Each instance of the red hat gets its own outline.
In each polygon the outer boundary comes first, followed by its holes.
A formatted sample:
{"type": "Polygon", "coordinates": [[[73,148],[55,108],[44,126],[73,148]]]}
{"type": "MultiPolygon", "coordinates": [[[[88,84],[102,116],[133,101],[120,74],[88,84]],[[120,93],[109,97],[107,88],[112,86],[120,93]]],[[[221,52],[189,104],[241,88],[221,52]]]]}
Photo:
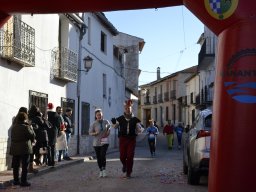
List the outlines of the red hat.
{"type": "Polygon", "coordinates": [[[124,106],[132,107],[131,106],[133,105],[133,101],[130,99],[129,99],[125,101],[124,106]]]}
{"type": "Polygon", "coordinates": [[[53,103],[48,103],[47,107],[49,108],[47,109],[53,109],[54,107],[53,103]]]}

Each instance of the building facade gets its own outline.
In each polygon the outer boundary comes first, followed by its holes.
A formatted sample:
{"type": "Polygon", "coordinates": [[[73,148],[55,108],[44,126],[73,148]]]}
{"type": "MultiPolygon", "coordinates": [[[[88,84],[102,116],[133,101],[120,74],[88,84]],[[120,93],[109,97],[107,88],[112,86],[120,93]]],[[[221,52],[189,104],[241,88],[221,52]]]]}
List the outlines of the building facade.
{"type": "MultiPolygon", "coordinates": [[[[90,153],[93,150],[91,138],[88,134],[89,126],[94,120],[94,110],[97,108],[102,108],[105,120],[120,115],[126,95],[125,63],[123,59],[126,53],[122,51],[123,47],[118,48],[119,42],[113,39],[120,33],[108,20],[103,13],[94,13],[67,14],[29,15],[14,15],[0,30],[0,77],[2,82],[0,96],[0,119],[2,123],[0,134],[0,171],[5,170],[10,168],[11,158],[8,154],[10,143],[10,130],[13,118],[17,113],[20,107],[23,106],[28,108],[33,104],[37,105],[44,115],[47,111],[47,105],[50,101],[55,107],[60,106],[65,110],[68,106],[73,109],[72,119],[75,124],[74,132],[72,134],[71,142],[69,147],[70,155],[90,153]],[[93,59],[93,64],[91,69],[87,69],[84,62],[87,57],[93,59]]],[[[111,131],[111,140],[110,147],[117,146],[116,135],[116,131],[111,131]]]]}

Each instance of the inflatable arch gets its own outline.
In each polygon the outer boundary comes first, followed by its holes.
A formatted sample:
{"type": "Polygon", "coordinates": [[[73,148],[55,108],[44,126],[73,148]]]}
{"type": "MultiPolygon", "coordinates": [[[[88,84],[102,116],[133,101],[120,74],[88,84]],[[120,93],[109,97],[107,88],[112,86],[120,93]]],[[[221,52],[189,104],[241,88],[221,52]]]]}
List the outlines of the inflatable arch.
{"type": "Polygon", "coordinates": [[[219,39],[215,85],[215,93],[213,111],[214,118],[213,122],[212,143],[209,180],[209,192],[223,192],[230,191],[234,192],[249,191],[255,190],[256,154],[256,145],[254,142],[254,137],[256,130],[256,94],[256,40],[255,36],[256,26],[256,5],[255,0],[122,0],[28,0],[6,0],[1,1],[0,12],[0,26],[6,22],[11,14],[18,13],[49,13],[110,11],[119,10],[125,10],[155,8],[184,5],[194,14],[210,29],[217,35],[219,39]]]}

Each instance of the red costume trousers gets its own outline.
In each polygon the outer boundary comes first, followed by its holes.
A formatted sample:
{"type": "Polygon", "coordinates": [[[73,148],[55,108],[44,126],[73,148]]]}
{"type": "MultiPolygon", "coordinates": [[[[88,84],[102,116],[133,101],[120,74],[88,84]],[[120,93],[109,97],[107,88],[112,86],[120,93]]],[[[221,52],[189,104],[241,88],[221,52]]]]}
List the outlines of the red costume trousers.
{"type": "Polygon", "coordinates": [[[120,136],[119,139],[119,144],[120,156],[120,160],[123,166],[123,172],[126,172],[128,176],[129,175],[132,173],[133,163],[134,156],[135,152],[136,141],[136,137],[126,137],[120,136]]]}

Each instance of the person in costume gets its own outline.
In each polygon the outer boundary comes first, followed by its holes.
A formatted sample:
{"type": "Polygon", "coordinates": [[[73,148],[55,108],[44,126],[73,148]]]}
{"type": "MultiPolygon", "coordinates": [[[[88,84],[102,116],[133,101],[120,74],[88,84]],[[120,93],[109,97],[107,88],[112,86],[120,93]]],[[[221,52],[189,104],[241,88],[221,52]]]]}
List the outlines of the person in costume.
{"type": "Polygon", "coordinates": [[[113,128],[118,128],[119,145],[120,159],[121,162],[123,166],[122,169],[123,175],[124,173],[123,178],[130,178],[132,173],[134,158],[136,142],[136,136],[144,130],[141,126],[141,121],[137,117],[136,118],[132,112],[132,108],[133,104],[132,100],[126,100],[124,104],[124,114],[116,118],[112,118],[111,120],[113,128]]]}

